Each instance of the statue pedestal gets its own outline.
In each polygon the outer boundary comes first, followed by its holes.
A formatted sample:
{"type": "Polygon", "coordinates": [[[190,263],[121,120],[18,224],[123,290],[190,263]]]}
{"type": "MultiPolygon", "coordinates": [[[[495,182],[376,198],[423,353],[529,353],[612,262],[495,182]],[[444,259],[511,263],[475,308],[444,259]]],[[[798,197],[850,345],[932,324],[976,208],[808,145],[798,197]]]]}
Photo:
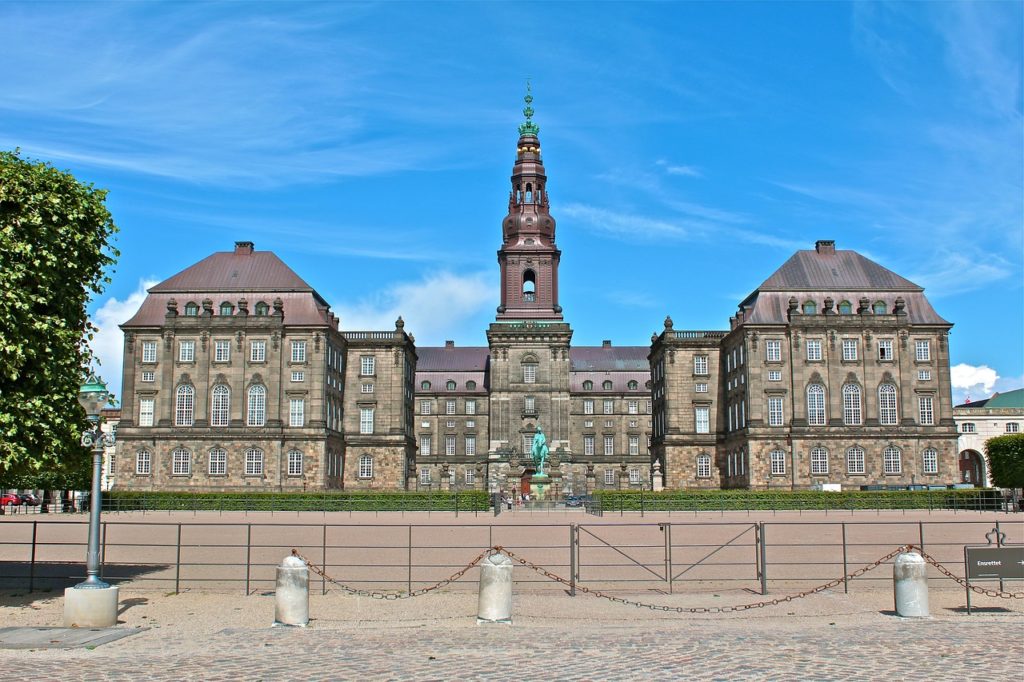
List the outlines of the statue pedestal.
{"type": "Polygon", "coordinates": [[[530,480],[530,491],[531,499],[538,500],[547,500],[551,490],[551,478],[546,474],[534,474],[530,480]]]}

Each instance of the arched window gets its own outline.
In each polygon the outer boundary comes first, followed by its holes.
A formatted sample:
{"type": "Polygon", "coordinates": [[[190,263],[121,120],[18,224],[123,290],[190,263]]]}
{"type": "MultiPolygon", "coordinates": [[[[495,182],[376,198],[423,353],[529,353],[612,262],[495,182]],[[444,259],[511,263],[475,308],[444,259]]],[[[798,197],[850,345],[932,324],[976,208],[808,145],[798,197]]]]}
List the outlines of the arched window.
{"type": "MultiPolygon", "coordinates": [[[[297,450],[290,450],[288,453],[288,476],[302,476],[304,472],[304,457],[302,452],[297,450]]],[[[328,458],[332,455],[328,454],[328,458]]]]}
{"type": "Polygon", "coordinates": [[[448,380],[446,384],[446,390],[451,391],[455,391],[456,389],[456,382],[453,380],[448,380]]]}
{"type": "Polygon", "coordinates": [[[629,390],[637,390],[639,386],[638,382],[634,380],[630,380],[627,385],[629,390]]]}
{"type": "Polygon", "coordinates": [[[194,388],[189,385],[183,385],[178,387],[176,392],[175,415],[175,426],[192,426],[194,421],[194,388]]]}
{"type": "Polygon", "coordinates": [[[136,475],[151,475],[152,456],[150,451],[144,449],[136,452],[136,475]]]}
{"type": "Polygon", "coordinates": [[[226,475],[227,455],[226,451],[221,448],[214,448],[209,451],[208,472],[211,475],[226,475]]]}
{"type": "Polygon", "coordinates": [[[211,393],[211,401],[210,426],[228,426],[229,422],[230,394],[230,389],[225,385],[215,385],[211,393]]]}
{"type": "Polygon", "coordinates": [[[172,475],[183,476],[190,476],[192,468],[192,453],[188,450],[184,448],[177,448],[172,453],[172,475]]]}
{"type": "Polygon", "coordinates": [[[898,474],[902,473],[901,452],[899,448],[890,445],[886,447],[883,453],[884,463],[884,474],[898,474]]]}
{"type": "Polygon", "coordinates": [[[810,315],[816,314],[817,307],[815,302],[811,301],[805,301],[802,307],[803,314],[810,315]]]}
{"type": "Polygon", "coordinates": [[[849,425],[860,425],[862,421],[861,396],[861,391],[859,386],[855,384],[845,384],[842,389],[843,403],[843,414],[844,424],[849,425]]]}
{"type": "Polygon", "coordinates": [[[219,308],[221,316],[229,316],[233,315],[234,311],[234,306],[229,302],[222,302],[219,308]]]}
{"type": "Polygon", "coordinates": [[[865,461],[864,450],[858,446],[853,446],[847,450],[847,474],[865,474],[865,461]]]}
{"type": "Polygon", "coordinates": [[[701,454],[696,457],[697,478],[711,478],[711,457],[707,454],[701,454]]]}
{"type": "Polygon", "coordinates": [[[269,307],[267,303],[261,301],[257,302],[254,308],[254,312],[256,316],[264,316],[268,315],[269,307]]]}
{"type": "Polygon", "coordinates": [[[358,466],[358,478],[363,479],[372,479],[374,475],[373,458],[371,455],[365,454],[360,456],[358,466]]]}
{"type": "Polygon", "coordinates": [[[811,448],[810,455],[810,459],[811,475],[829,474],[828,454],[827,449],[820,447],[811,448]]]}
{"type": "Polygon", "coordinates": [[[476,382],[472,380],[470,380],[466,382],[466,389],[469,390],[475,390],[477,386],[476,382]]]}
{"type": "Polygon", "coordinates": [[[199,312],[199,306],[194,302],[187,302],[184,308],[184,316],[198,316],[199,312]]]}
{"type": "Polygon", "coordinates": [[[523,302],[534,302],[536,299],[536,277],[534,271],[528,269],[523,274],[522,294],[523,294],[523,302]]]}
{"type": "Polygon", "coordinates": [[[841,314],[851,314],[853,310],[851,301],[843,300],[838,305],[838,312],[841,314]]]}
{"type": "Polygon", "coordinates": [[[247,416],[247,426],[264,426],[266,419],[266,388],[261,385],[255,385],[250,387],[248,393],[247,416]]]}
{"type": "Polygon", "coordinates": [[[533,184],[529,183],[526,185],[525,200],[526,203],[533,203],[533,192],[532,185],[533,184]]]}
{"type": "Polygon", "coordinates": [[[258,448],[250,448],[245,451],[245,475],[250,476],[262,476],[264,472],[264,454],[262,450],[258,448]]]}
{"type": "Polygon", "coordinates": [[[808,424],[814,426],[822,426],[826,424],[825,401],[825,390],[823,385],[819,384],[810,384],[807,389],[807,414],[808,424]]]}
{"type": "Polygon", "coordinates": [[[873,310],[874,314],[885,314],[887,310],[887,307],[884,301],[876,301],[873,305],[873,310]]]}
{"type": "Polygon", "coordinates": [[[583,382],[583,389],[587,391],[593,390],[593,382],[589,380],[587,380],[583,382]]]}
{"type": "Polygon", "coordinates": [[[431,387],[431,382],[429,381],[422,381],[421,384],[421,389],[424,390],[429,390],[431,387]]]}
{"type": "Polygon", "coordinates": [[[602,386],[603,390],[608,391],[612,390],[613,386],[613,383],[609,380],[607,380],[603,382],[602,386]]]}
{"type": "Polygon", "coordinates": [[[898,422],[897,403],[897,390],[895,385],[886,383],[879,386],[879,420],[881,425],[896,425],[898,422]]]}

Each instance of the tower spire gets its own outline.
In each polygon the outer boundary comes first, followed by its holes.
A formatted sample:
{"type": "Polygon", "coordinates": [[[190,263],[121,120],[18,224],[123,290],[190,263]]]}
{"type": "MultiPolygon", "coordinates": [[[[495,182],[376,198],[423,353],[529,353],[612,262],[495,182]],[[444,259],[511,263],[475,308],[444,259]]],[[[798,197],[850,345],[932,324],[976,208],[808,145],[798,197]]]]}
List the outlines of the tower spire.
{"type": "Polygon", "coordinates": [[[532,106],[533,97],[531,91],[531,84],[528,78],[527,83],[527,92],[524,99],[526,105],[523,109],[525,120],[518,128],[520,135],[532,135],[536,136],[539,132],[539,126],[532,122],[532,118],[534,110],[532,106]]]}

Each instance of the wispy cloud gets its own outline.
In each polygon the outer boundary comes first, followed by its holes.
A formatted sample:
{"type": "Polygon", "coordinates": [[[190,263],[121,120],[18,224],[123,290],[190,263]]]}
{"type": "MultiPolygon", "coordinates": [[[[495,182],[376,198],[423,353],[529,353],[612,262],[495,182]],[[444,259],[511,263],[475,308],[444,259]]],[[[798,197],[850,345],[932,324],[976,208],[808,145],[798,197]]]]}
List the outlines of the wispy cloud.
{"type": "Polygon", "coordinates": [[[122,378],[123,348],[124,343],[123,334],[118,326],[132,317],[139,309],[146,297],[146,290],[156,284],[157,280],[141,280],[136,289],[123,300],[112,297],[106,299],[93,315],[92,322],[98,329],[90,345],[99,362],[98,372],[113,393],[120,401],[122,378]]]}
{"type": "Polygon", "coordinates": [[[560,213],[568,217],[574,218],[591,229],[620,239],[631,240],[654,241],[661,239],[681,240],[691,238],[707,229],[707,226],[696,223],[684,224],[684,223],[644,217],[631,213],[624,213],[578,203],[570,203],[559,207],[560,213]]]}
{"type": "Polygon", "coordinates": [[[694,177],[702,177],[703,173],[697,167],[690,165],[673,164],[663,159],[656,160],[656,165],[662,168],[665,173],[672,175],[694,177]]]}

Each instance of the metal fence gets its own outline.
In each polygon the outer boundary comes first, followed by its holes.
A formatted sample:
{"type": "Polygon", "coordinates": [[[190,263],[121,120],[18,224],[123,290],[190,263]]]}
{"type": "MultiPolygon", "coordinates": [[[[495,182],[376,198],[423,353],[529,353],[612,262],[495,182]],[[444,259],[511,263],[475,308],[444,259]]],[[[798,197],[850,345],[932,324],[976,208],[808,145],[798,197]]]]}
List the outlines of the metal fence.
{"type": "MultiPolygon", "coordinates": [[[[903,544],[917,544],[962,576],[964,544],[982,544],[994,524],[1013,543],[1024,543],[1024,521],[961,520],[947,521],[679,522],[606,524],[399,524],[155,522],[104,521],[101,530],[102,578],[114,583],[130,583],[138,589],[240,591],[248,594],[273,588],[275,566],[295,547],[334,579],[353,586],[407,590],[436,582],[463,567],[483,549],[500,545],[570,580],[570,594],[578,584],[624,591],[703,591],[736,587],[764,594],[820,583],[846,574],[903,544]]],[[[73,584],[83,577],[87,525],[76,520],[10,520],[0,525],[0,589],[53,589],[73,584]]],[[[524,590],[559,588],[534,573],[522,573],[516,581],[524,590]]],[[[876,571],[855,580],[857,584],[891,580],[891,573],[876,571]]],[[[331,584],[321,579],[319,589],[326,594],[331,584]]]]}

